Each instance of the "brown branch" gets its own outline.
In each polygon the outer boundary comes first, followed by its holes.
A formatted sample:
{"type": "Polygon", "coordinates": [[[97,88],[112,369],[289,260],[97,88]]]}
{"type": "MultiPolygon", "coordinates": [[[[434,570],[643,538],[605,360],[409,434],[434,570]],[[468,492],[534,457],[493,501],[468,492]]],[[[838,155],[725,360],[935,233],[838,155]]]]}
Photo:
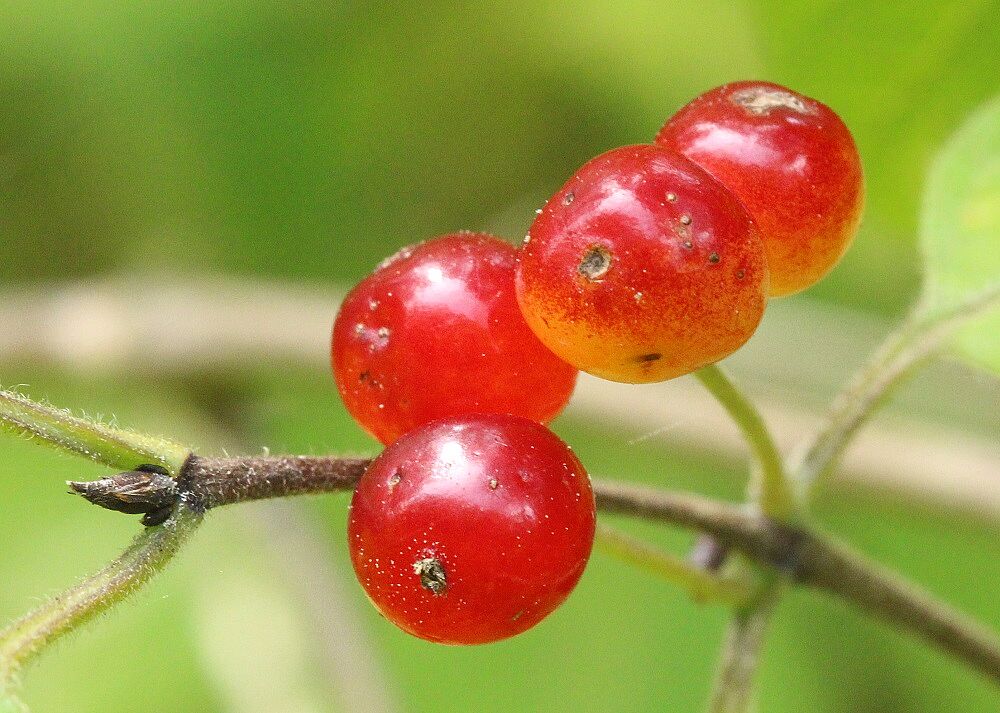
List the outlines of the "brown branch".
{"type": "Polygon", "coordinates": [[[1000,642],[994,634],[924,591],[856,552],[817,532],[771,521],[742,508],[692,496],[621,484],[602,483],[596,485],[598,504],[603,510],[653,519],[694,528],[712,535],[722,543],[740,551],[760,564],[784,573],[791,581],[838,595],[873,616],[910,631],[945,650],[1000,683],[1000,642]]]}
{"type": "Polygon", "coordinates": [[[996,634],[935,598],[927,592],[844,545],[812,533],[803,543],[797,576],[798,581],[840,596],[874,617],[915,633],[1000,683],[1000,643],[996,634]]]}
{"type": "MultiPolygon", "coordinates": [[[[639,517],[695,529],[714,537],[721,545],[737,550],[764,567],[782,575],[789,581],[834,593],[872,615],[921,636],[1000,683],[1000,640],[973,621],[859,554],[813,530],[773,521],[746,507],[725,503],[694,495],[608,481],[594,481],[597,506],[601,511],[639,517]]],[[[176,483],[177,496],[194,508],[208,509],[249,500],[352,489],[370,461],[363,459],[341,459],[330,457],[287,457],[207,458],[191,456],[176,483]]],[[[104,487],[114,487],[115,477],[86,486],[70,483],[73,488],[93,503],[103,505],[109,499],[104,487]]],[[[140,491],[150,498],[151,508],[162,505],[163,493],[158,491],[157,480],[150,479],[140,491]]],[[[134,472],[120,475],[130,483],[134,472]]]]}
{"type": "Polygon", "coordinates": [[[221,458],[206,458],[192,456],[184,468],[178,480],[180,490],[188,493],[206,509],[253,500],[345,490],[352,490],[368,465],[370,459],[296,456],[221,458]]]}

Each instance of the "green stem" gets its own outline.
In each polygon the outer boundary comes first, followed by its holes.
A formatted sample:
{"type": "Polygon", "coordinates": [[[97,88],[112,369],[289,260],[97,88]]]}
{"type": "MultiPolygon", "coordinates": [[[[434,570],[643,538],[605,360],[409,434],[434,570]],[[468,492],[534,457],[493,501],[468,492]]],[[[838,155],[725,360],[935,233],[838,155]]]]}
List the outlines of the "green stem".
{"type": "Polygon", "coordinates": [[[1000,288],[993,288],[945,311],[929,313],[925,305],[918,306],[906,321],[879,346],[867,362],[854,376],[833,401],[822,428],[795,452],[789,469],[802,492],[808,495],[834,467],[848,444],[856,433],[884,401],[892,389],[922,361],[933,355],[958,328],[1000,303],[1000,288]]]}
{"type": "Polygon", "coordinates": [[[752,450],[757,462],[756,476],[751,488],[752,494],[763,513],[776,519],[789,519],[797,509],[796,498],[784,469],[779,451],[760,413],[750,400],[737,388],[720,367],[713,364],[696,371],[695,375],[712,395],[720,402],[742,431],[752,450]]]}
{"type": "Polygon", "coordinates": [[[159,465],[173,475],[179,472],[190,453],[190,449],[170,441],[74,416],[70,412],[32,401],[21,395],[10,391],[0,390],[0,429],[29,436],[33,439],[91,459],[117,469],[130,470],[141,465],[159,465]]]}
{"type": "Polygon", "coordinates": [[[745,713],[750,710],[753,698],[755,675],[758,669],[769,625],[782,591],[782,586],[777,580],[773,579],[765,583],[753,602],[736,613],[728,626],[717,672],[713,693],[708,709],[709,713],[745,713]]]}
{"type": "Polygon", "coordinates": [[[10,684],[17,672],[57,639],[106,611],[138,589],[165,567],[202,520],[202,513],[181,502],[172,518],[161,526],[147,529],[135,539],[120,557],[78,585],[55,597],[0,632],[0,691],[10,684]]]}
{"type": "Polygon", "coordinates": [[[596,542],[600,549],[621,560],[646,570],[688,591],[693,600],[700,602],[713,601],[739,606],[746,604],[752,593],[749,582],[735,577],[717,575],[700,568],[684,559],[653,547],[644,541],[607,525],[598,524],[596,542]]]}

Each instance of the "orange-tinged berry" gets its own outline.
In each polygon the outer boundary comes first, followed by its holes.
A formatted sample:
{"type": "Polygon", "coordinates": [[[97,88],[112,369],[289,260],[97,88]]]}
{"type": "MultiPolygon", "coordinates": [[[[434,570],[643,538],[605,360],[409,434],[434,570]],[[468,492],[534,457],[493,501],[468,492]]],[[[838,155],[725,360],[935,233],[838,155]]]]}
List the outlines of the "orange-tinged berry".
{"type": "Polygon", "coordinates": [[[758,230],[740,202],[704,171],[677,153],[652,144],[615,148],[587,163],[551,198],[536,219],[521,250],[516,282],[518,301],[530,327],[553,352],[576,367],[606,379],[633,383],[659,381],[679,376],[726,357],[746,342],[759,324],[766,302],[768,274],[758,230]]]}

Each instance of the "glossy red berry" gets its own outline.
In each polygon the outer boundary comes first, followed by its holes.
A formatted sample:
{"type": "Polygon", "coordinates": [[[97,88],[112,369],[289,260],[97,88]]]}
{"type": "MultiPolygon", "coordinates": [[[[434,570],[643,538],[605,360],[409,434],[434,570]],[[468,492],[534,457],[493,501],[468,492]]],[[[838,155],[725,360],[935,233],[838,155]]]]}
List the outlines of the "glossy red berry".
{"type": "Polygon", "coordinates": [[[578,371],[552,354],[531,332],[518,308],[513,288],[516,248],[490,235],[462,233],[444,236],[400,251],[354,288],[342,304],[333,329],[332,360],[337,385],[347,409],[363,427],[386,445],[418,425],[439,418],[470,413],[510,413],[546,423],[561,411],[572,393],[578,371]]]}
{"type": "Polygon", "coordinates": [[[518,299],[528,323],[544,343],[558,355],[580,369],[611,380],[627,382],[654,382],[682,375],[727,356],[749,339],[760,321],[766,303],[767,271],[759,234],[742,205],[707,173],[680,155],[654,145],[638,145],[611,150],[587,163],[551,198],[534,222],[522,250],[516,281],[518,299]]]}
{"type": "Polygon", "coordinates": [[[826,105],[776,84],[756,81],[727,84],[701,95],[674,115],[657,134],[656,143],[680,152],[709,172],[743,202],[761,231],[769,264],[772,296],[788,295],[809,287],[830,271],[847,249],[857,230],[864,202],[861,161],[852,136],[842,120],[826,105]]]}
{"type": "Polygon", "coordinates": [[[534,626],[563,602],[580,578],[590,554],[595,528],[595,503],[587,473],[569,448],[545,427],[527,419],[503,415],[475,415],[437,421],[410,432],[385,449],[368,468],[353,496],[348,525],[349,548],[354,569],[369,598],[385,617],[404,630],[423,639],[448,644],[479,644],[507,638],[534,626]]]}

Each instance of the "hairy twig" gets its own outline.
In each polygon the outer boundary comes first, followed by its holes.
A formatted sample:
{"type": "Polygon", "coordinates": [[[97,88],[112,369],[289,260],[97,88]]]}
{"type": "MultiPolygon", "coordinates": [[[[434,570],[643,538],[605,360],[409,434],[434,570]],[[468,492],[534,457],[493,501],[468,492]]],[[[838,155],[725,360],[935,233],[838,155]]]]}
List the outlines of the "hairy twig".
{"type": "Polygon", "coordinates": [[[161,526],[145,530],[120,557],[73,588],[55,597],[0,632],[0,692],[17,672],[47,645],[110,608],[137,590],[153,576],[165,567],[201,521],[202,511],[189,505],[182,497],[177,503],[174,515],[161,526]]]}
{"type": "Polygon", "coordinates": [[[114,468],[135,468],[149,463],[166,473],[173,474],[179,471],[190,452],[188,448],[170,441],[76,416],[67,411],[33,401],[13,391],[0,390],[0,429],[23,435],[99,462],[114,468]]]}
{"type": "Polygon", "coordinates": [[[356,458],[301,457],[294,456],[231,458],[205,458],[192,456],[180,474],[177,485],[205,509],[252,500],[324,492],[353,489],[371,460],[356,458]]]}
{"type": "Polygon", "coordinates": [[[834,400],[823,425],[815,435],[801,446],[791,460],[789,471],[796,482],[807,492],[832,470],[855,434],[887,397],[891,390],[922,361],[933,355],[958,328],[1000,304],[1000,286],[988,290],[946,310],[929,313],[926,306],[919,306],[899,329],[893,332],[849,382],[834,400]]]}
{"type": "MultiPolygon", "coordinates": [[[[795,583],[826,590],[848,600],[874,616],[915,633],[1000,682],[1000,642],[974,622],[857,553],[812,530],[768,518],[751,509],[698,496],[614,482],[596,481],[594,487],[599,510],[645,518],[692,528],[712,536],[725,546],[741,552],[753,561],[795,583]]],[[[367,464],[366,460],[325,457],[262,457],[213,459],[191,456],[179,479],[180,498],[188,498],[194,507],[206,508],[254,499],[352,489],[367,464]]]]}

